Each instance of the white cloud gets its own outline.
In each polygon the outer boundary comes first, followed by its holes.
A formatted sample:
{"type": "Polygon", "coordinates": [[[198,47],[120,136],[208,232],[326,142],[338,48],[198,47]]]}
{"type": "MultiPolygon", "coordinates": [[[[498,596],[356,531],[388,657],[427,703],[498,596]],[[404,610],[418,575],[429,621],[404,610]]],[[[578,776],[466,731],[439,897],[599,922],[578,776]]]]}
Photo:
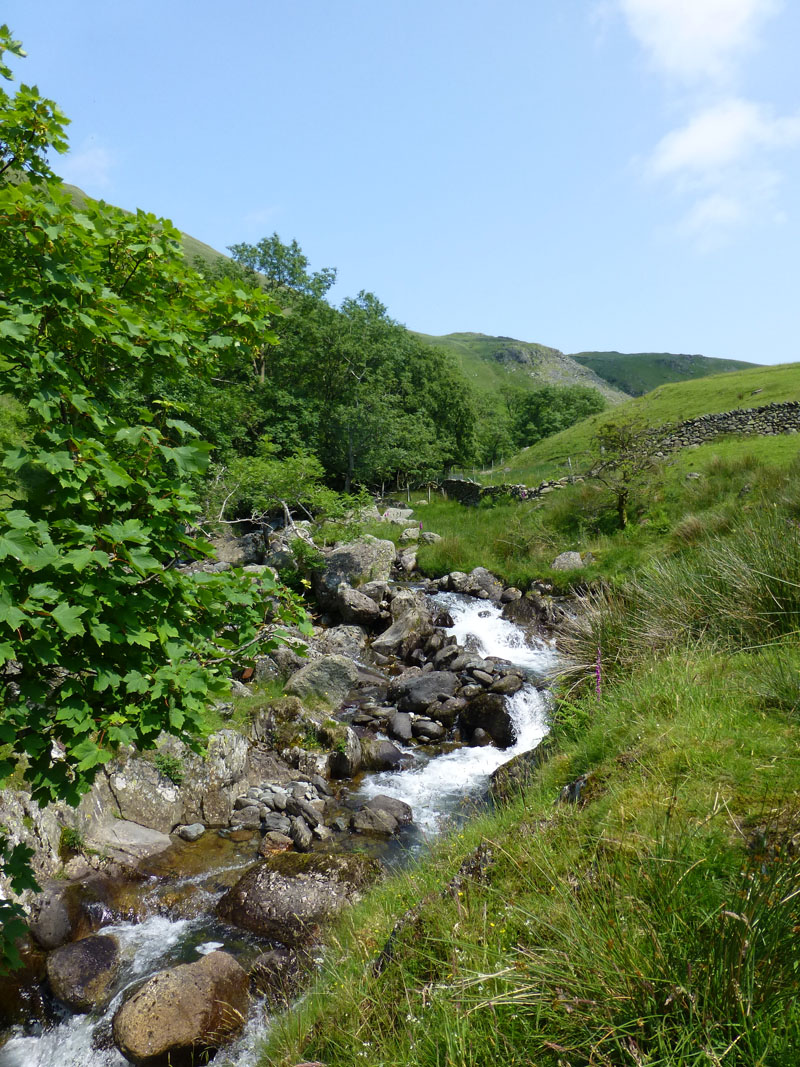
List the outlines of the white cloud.
{"type": "Polygon", "coordinates": [[[644,170],[648,177],[662,182],[684,207],[676,229],[702,249],[718,246],[736,229],[760,221],[779,222],[782,217],[776,204],[782,173],[778,167],[779,153],[800,144],[800,114],[776,117],[770,108],[732,92],[732,84],[741,79],[745,55],[757,46],[762,24],[784,6],[784,0],[612,0],[652,65],[674,88],[676,81],[689,90],[679,101],[687,116],[683,123],[662,136],[650,153],[644,170]]]}
{"type": "Polygon", "coordinates": [[[730,77],[735,71],[737,59],[755,45],[760,25],[781,7],[780,0],[619,0],[619,6],[633,35],[648,54],[654,65],[665,74],[690,81],[719,81],[730,77]]]}
{"type": "Polygon", "coordinates": [[[111,172],[115,162],[111,153],[105,147],[86,141],[79,149],[71,151],[55,165],[61,177],[67,182],[78,186],[90,195],[95,195],[108,189],[111,184],[111,172]]]}
{"type": "Polygon", "coordinates": [[[788,147],[800,142],[800,116],[772,118],[762,106],[751,101],[735,98],[730,98],[693,115],[685,125],[666,134],[655,148],[650,161],[650,168],[653,174],[660,177],[676,174],[710,175],[742,163],[757,153],[763,155],[767,150],[788,147]]]}

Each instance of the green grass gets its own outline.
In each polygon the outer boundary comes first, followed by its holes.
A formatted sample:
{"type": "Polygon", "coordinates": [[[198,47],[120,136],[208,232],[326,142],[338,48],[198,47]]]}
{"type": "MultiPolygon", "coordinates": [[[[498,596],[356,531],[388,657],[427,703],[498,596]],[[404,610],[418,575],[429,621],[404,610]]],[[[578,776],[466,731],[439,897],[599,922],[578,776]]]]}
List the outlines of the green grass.
{"type": "MultiPolygon", "coordinates": [[[[534,485],[543,480],[568,473],[567,461],[570,456],[576,468],[585,463],[591,452],[592,440],[599,426],[608,421],[623,419],[636,419],[651,427],[669,425],[706,414],[741,408],[762,406],[774,401],[800,400],[800,363],[758,368],[662,386],[645,396],[628,401],[611,410],[591,417],[523,451],[507,464],[502,474],[503,480],[534,485]]],[[[483,477],[483,481],[500,481],[496,471],[492,478],[483,477]]]]}
{"type": "Polygon", "coordinates": [[[800,443],[795,435],[760,438],[727,438],[676,454],[633,494],[631,505],[633,521],[625,531],[619,531],[612,498],[600,486],[587,482],[556,491],[540,501],[499,503],[493,507],[467,508],[434,495],[431,504],[415,509],[415,519],[423,520],[424,528],[442,534],[443,542],[419,548],[418,561],[424,573],[433,577],[455,570],[469,571],[476,566],[486,566],[508,583],[525,588],[534,580],[551,580],[558,591],[567,591],[571,583],[599,580],[617,583],[651,562],[675,559],[677,568],[682,553],[730,530],[746,515],[790,491],[799,476],[800,443]],[[592,553],[595,562],[580,572],[553,572],[549,568],[556,555],[567,550],[592,553]]]}
{"type": "Polygon", "coordinates": [[[583,352],[571,355],[572,359],[591,370],[610,384],[632,396],[640,396],[664,384],[741,370],[756,365],[745,361],[710,358],[700,355],[661,353],[639,353],[625,354],[613,351],[609,352],[583,352]]]}

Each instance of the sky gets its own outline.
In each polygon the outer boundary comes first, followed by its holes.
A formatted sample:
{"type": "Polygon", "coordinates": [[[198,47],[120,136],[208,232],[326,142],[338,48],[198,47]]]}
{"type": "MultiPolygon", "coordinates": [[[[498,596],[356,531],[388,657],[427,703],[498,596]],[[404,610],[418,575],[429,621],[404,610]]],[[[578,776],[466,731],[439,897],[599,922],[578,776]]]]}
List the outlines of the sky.
{"type": "Polygon", "coordinates": [[[800,247],[800,4],[793,0],[229,0],[224,7],[216,0],[2,0],[0,16],[23,43],[29,58],[12,62],[16,77],[54,99],[69,117],[70,153],[56,159],[55,170],[94,197],[168,217],[181,229],[218,249],[271,234],[298,241],[314,268],[337,267],[334,302],[368,289],[408,328],[432,334],[471,331],[538,342],[569,352],[596,350],[685,352],[768,364],[800,360],[798,278],[800,247]]]}

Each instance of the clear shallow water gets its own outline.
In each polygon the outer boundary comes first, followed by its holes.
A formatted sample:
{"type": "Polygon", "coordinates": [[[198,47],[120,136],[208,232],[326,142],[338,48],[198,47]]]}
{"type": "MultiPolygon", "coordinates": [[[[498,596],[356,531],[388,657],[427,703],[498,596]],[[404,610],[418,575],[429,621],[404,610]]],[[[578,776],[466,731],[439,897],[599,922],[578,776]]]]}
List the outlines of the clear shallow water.
{"type": "MultiPolygon", "coordinates": [[[[111,1022],[128,989],[149,975],[174,964],[195,960],[214,948],[228,948],[237,956],[246,938],[215,922],[212,916],[174,920],[154,914],[140,923],[121,923],[103,928],[102,933],[113,934],[119,940],[123,965],[113,1000],[102,1015],[72,1015],[64,1011],[61,1021],[42,1029],[17,1030],[0,1051],[0,1067],[125,1067],[128,1063],[111,1042],[111,1022]]],[[[381,793],[400,798],[413,807],[419,843],[441,831],[446,823],[466,814],[486,789],[490,774],[514,756],[534,748],[547,732],[547,699],[530,684],[506,700],[516,728],[515,746],[502,751],[492,746],[455,749],[438,755],[412,750],[416,762],[410,769],[372,776],[354,796],[364,798],[381,793]]],[[[449,611],[455,623],[451,629],[459,644],[484,657],[496,656],[542,675],[555,667],[558,655],[543,641],[529,643],[520,627],[501,618],[498,605],[455,594],[439,594],[435,604],[449,611]]],[[[267,1024],[262,1003],[255,1001],[242,1036],[217,1054],[213,1061],[216,1067],[252,1067],[259,1039],[267,1024]]],[[[221,892],[210,873],[185,873],[169,881],[172,886],[198,886],[198,900],[210,911],[221,892]]],[[[247,863],[221,855],[214,866],[217,875],[238,869],[247,863]]],[[[161,889],[153,890],[154,903],[161,889]]]]}

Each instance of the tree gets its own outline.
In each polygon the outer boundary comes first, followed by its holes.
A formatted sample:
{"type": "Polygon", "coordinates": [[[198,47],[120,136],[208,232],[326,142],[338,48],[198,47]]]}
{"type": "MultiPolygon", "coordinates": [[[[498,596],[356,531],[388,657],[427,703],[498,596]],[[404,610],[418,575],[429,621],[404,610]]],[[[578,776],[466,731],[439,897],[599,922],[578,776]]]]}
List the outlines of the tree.
{"type": "Polygon", "coordinates": [[[625,529],[628,524],[628,511],[631,494],[637,486],[644,482],[657,465],[658,434],[651,430],[642,421],[630,420],[604,423],[596,432],[594,442],[598,457],[588,476],[606,487],[612,495],[620,529],[625,529]]]}
{"type": "Polygon", "coordinates": [[[524,393],[517,392],[512,401],[512,435],[518,448],[526,447],[569,427],[580,420],[605,409],[607,402],[597,390],[584,386],[568,386],[564,387],[545,385],[524,393]]]}
{"type": "MultiPolygon", "coordinates": [[[[15,97],[0,95],[0,238],[0,367],[6,392],[29,412],[24,443],[8,450],[1,461],[13,480],[0,499],[0,782],[17,769],[38,801],[77,801],[121,744],[150,747],[163,729],[197,747],[207,698],[227,692],[231,662],[279,641],[284,623],[305,620],[292,595],[270,579],[260,587],[237,575],[185,574],[176,564],[209,555],[208,548],[186,532],[200,512],[193,487],[207,465],[209,450],[173,403],[159,396],[153,384],[188,376],[207,377],[258,348],[278,308],[266,293],[242,288],[229,278],[212,285],[185,264],[175,228],[140,211],[134,216],[95,202],[76,211],[51,174],[44,155],[47,146],[64,147],[63,122],[53,105],[28,88],[15,97]]],[[[0,839],[0,866],[17,890],[32,881],[24,850],[9,850],[0,839]]],[[[18,908],[4,903],[0,954],[13,963],[18,908]]],[[[4,26],[0,31],[0,50],[23,54],[4,26]]]]}

